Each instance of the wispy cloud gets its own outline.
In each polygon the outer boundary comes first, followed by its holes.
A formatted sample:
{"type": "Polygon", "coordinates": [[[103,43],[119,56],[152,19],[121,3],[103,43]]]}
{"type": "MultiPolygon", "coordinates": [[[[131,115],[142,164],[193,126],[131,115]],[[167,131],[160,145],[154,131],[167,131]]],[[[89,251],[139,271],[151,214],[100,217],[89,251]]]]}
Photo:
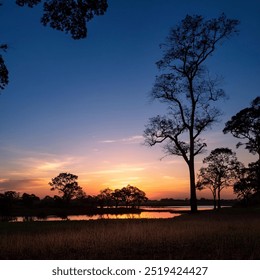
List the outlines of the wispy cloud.
{"type": "Polygon", "coordinates": [[[163,179],[168,180],[176,180],[176,177],[172,176],[171,176],[166,175],[162,177],[163,179]]]}
{"type": "Polygon", "coordinates": [[[20,192],[33,192],[38,190],[42,191],[43,187],[44,186],[48,186],[46,179],[38,178],[34,179],[23,179],[19,180],[1,179],[0,182],[0,192],[11,191],[9,190],[20,192]]]}
{"type": "Polygon", "coordinates": [[[110,169],[100,170],[90,173],[93,174],[99,174],[97,175],[104,174],[110,174],[132,172],[139,172],[144,170],[146,168],[142,167],[117,167],[110,169]]]}
{"type": "Polygon", "coordinates": [[[33,178],[45,177],[47,174],[51,176],[56,172],[63,172],[76,166],[79,165],[83,158],[80,156],[61,155],[57,154],[31,150],[26,150],[20,149],[16,147],[1,147],[1,150],[9,155],[8,161],[6,165],[2,165],[0,171],[3,177],[7,179],[10,178],[14,179],[33,178]]]}
{"type": "Polygon", "coordinates": [[[51,160],[47,161],[38,161],[38,165],[37,165],[36,169],[43,172],[54,171],[59,171],[64,169],[71,165],[77,161],[75,158],[67,157],[69,158],[64,158],[51,160]]]}
{"type": "Polygon", "coordinates": [[[112,139],[108,139],[100,141],[100,143],[124,143],[128,144],[137,143],[141,143],[143,140],[143,136],[139,135],[134,135],[136,136],[127,137],[129,138],[112,139]]]}

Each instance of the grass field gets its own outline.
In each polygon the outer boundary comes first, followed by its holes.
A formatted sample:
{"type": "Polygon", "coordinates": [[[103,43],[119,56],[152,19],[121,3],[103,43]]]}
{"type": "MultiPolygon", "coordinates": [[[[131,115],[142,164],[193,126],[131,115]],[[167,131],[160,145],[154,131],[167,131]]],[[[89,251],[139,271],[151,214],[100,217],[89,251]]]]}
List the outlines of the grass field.
{"type": "Polygon", "coordinates": [[[173,219],[141,220],[108,220],[86,221],[42,222],[8,223],[0,223],[0,259],[128,259],[260,259],[260,209],[223,209],[219,212],[210,211],[193,214],[187,214],[173,219]]]}

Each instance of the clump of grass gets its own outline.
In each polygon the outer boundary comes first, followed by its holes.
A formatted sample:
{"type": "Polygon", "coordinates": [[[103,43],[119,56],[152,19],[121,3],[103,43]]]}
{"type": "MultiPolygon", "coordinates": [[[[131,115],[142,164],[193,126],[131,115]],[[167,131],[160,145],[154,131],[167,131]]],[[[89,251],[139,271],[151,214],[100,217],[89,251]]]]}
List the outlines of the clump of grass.
{"type": "Polygon", "coordinates": [[[41,222],[15,223],[0,223],[0,259],[7,259],[260,259],[260,219],[259,210],[257,213],[233,209],[217,212],[219,213],[209,212],[199,213],[195,215],[184,215],[174,219],[142,220],[109,220],[87,221],[41,222]]]}

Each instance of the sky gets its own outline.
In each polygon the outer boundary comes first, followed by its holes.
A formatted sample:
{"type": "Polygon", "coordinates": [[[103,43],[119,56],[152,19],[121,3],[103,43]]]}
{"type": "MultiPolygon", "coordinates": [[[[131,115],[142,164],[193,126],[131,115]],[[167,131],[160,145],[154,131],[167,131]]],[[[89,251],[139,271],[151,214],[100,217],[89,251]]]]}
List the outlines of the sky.
{"type": "MultiPolygon", "coordinates": [[[[105,15],[96,17],[88,24],[88,35],[86,39],[74,41],[69,35],[40,25],[41,6],[31,9],[26,7],[22,8],[15,5],[15,0],[2,0],[3,5],[0,9],[0,42],[9,44],[8,51],[3,54],[10,73],[10,83],[0,96],[0,192],[11,190],[36,194],[40,196],[53,195],[48,184],[52,178],[63,172],[68,172],[78,175],[79,184],[89,196],[97,194],[100,190],[108,187],[112,189],[124,187],[129,184],[142,189],[151,200],[164,197],[181,198],[189,198],[188,167],[181,157],[165,157],[160,146],[148,147],[143,145],[143,132],[149,118],[167,111],[162,104],[151,102],[149,95],[156,77],[159,73],[155,63],[161,58],[162,53],[159,45],[164,42],[169,30],[177,24],[187,15],[201,14],[207,18],[218,17],[223,11],[229,18],[240,19],[240,33],[219,46],[207,64],[210,73],[221,75],[223,79],[222,87],[230,98],[219,105],[223,112],[222,120],[202,136],[208,144],[207,153],[196,158],[196,170],[200,169],[202,160],[215,147],[229,147],[236,152],[239,160],[245,163],[256,161],[255,157],[242,148],[236,149],[237,138],[222,133],[225,123],[233,115],[250,104],[260,91],[259,77],[260,69],[260,2],[254,0],[242,1],[222,0],[214,1],[202,0],[198,1],[190,0],[108,0],[109,7],[105,15]]],[[[223,191],[223,198],[234,198],[231,188],[223,191]]],[[[206,191],[198,192],[198,197],[210,197],[210,193],[206,191]]]]}

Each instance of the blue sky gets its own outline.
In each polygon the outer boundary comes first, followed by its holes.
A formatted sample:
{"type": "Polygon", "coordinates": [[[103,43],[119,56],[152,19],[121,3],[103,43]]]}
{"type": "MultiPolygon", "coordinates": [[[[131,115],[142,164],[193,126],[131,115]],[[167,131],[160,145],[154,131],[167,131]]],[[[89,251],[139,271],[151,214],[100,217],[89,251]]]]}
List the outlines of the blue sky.
{"type": "MultiPolygon", "coordinates": [[[[79,175],[79,181],[88,194],[96,193],[104,187],[123,187],[129,183],[145,190],[150,197],[168,196],[181,197],[188,197],[188,185],[187,168],[181,158],[172,157],[159,161],[163,155],[160,148],[147,148],[141,144],[144,127],[149,118],[164,111],[164,106],[150,102],[149,96],[157,71],[155,63],[162,57],[159,45],[163,43],[171,28],[188,14],[200,14],[208,18],[219,16],[224,11],[228,17],[240,20],[240,35],[232,38],[217,49],[213,57],[208,60],[208,67],[211,73],[222,75],[224,79],[222,86],[230,99],[218,105],[224,112],[221,123],[214,126],[212,130],[204,134],[208,144],[208,151],[216,147],[227,146],[235,150],[236,139],[229,135],[222,135],[223,125],[231,116],[250,104],[253,98],[259,95],[260,51],[260,3],[256,1],[235,1],[153,0],[108,0],[109,8],[104,16],[96,17],[88,24],[88,37],[83,40],[75,41],[65,34],[40,25],[41,7],[32,9],[19,7],[14,4],[15,0],[4,0],[0,12],[0,26],[1,42],[9,45],[8,52],[4,55],[10,74],[10,83],[0,96],[0,190],[15,189],[20,192],[27,191],[43,195],[49,191],[48,180],[62,172],[69,172],[79,175]]],[[[236,151],[240,160],[246,162],[254,161],[254,157],[242,148],[236,151]]],[[[197,168],[199,168],[201,159],[204,155],[198,159],[197,168]]]]}

